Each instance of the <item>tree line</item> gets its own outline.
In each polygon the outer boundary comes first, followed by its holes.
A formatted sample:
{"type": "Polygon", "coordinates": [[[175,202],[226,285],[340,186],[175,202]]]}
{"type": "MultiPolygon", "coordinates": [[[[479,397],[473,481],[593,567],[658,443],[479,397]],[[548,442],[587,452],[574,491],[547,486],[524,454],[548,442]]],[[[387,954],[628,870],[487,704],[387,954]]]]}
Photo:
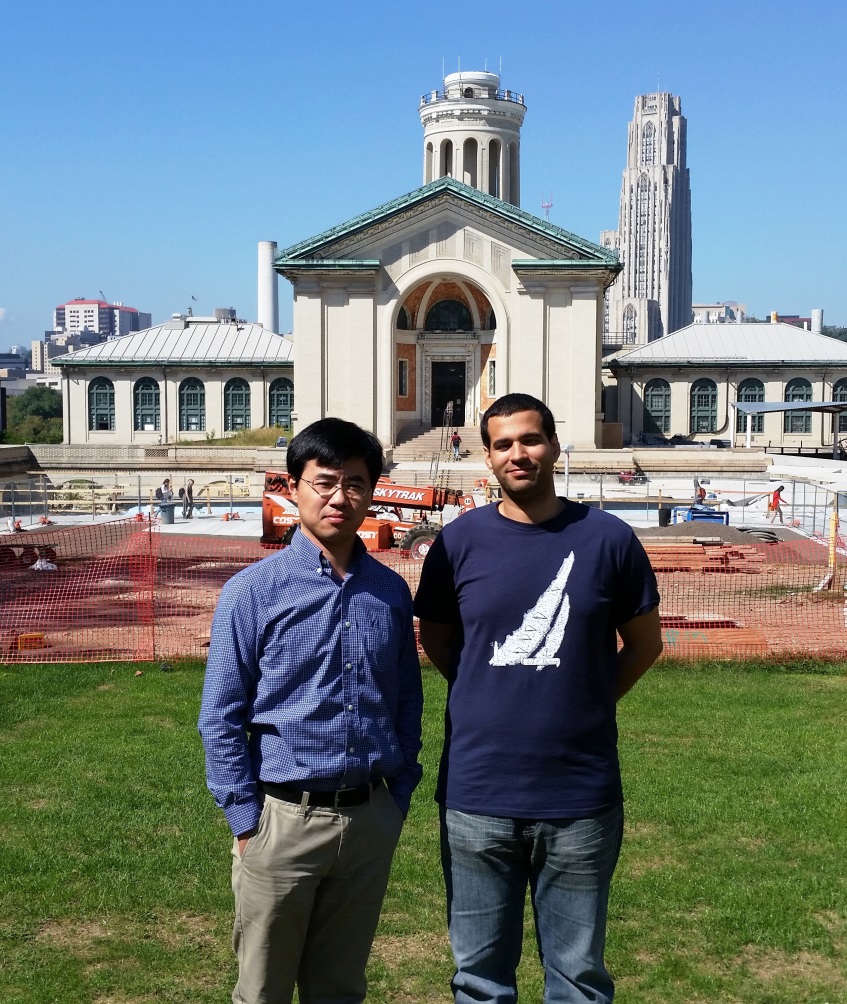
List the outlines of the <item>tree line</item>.
{"type": "Polygon", "coordinates": [[[62,396],[58,391],[48,387],[36,386],[28,389],[21,395],[7,396],[6,421],[6,428],[0,432],[0,442],[8,444],[39,443],[63,443],[62,396]]]}

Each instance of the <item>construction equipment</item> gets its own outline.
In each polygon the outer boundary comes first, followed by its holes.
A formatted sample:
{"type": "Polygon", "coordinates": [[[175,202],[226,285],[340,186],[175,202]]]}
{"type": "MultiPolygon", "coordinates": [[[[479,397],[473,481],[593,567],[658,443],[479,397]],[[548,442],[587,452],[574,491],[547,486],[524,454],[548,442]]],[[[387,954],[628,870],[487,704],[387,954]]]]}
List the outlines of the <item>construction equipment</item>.
{"type": "MultiPolygon", "coordinates": [[[[372,504],[358,534],[369,551],[385,550],[394,547],[407,550],[414,559],[422,561],[443,525],[465,512],[484,504],[486,500],[484,493],[462,493],[442,487],[398,484],[383,476],[374,488],[372,504]]],[[[299,523],[299,514],[291,497],[287,473],[267,471],[262,502],[263,532],[260,542],[262,547],[273,548],[287,545],[293,528],[299,523]]]]}

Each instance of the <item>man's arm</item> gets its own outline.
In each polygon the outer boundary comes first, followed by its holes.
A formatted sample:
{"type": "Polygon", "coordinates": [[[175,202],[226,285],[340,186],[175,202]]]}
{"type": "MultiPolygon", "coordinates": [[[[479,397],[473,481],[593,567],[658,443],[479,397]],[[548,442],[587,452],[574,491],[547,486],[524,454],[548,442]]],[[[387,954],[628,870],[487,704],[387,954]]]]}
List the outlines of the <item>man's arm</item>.
{"type": "Polygon", "coordinates": [[[419,625],[421,645],[428,658],[445,679],[449,679],[450,670],[453,660],[453,653],[459,639],[459,631],[456,625],[425,620],[421,620],[419,625]]]}
{"type": "Polygon", "coordinates": [[[200,712],[199,728],[206,754],[207,782],[217,804],[224,812],[234,834],[241,837],[252,832],[257,825],[261,809],[249,756],[247,736],[248,715],[259,671],[255,656],[255,611],[249,590],[242,590],[236,580],[231,580],[223,588],[214,617],[200,712]]]}
{"type": "MultiPolygon", "coordinates": [[[[663,649],[658,606],[646,613],[635,617],[617,628],[624,645],[618,653],[618,684],[617,699],[619,700],[631,689],[657,659],[663,649]]],[[[423,642],[423,630],[421,636],[423,642]]]]}
{"type": "Polygon", "coordinates": [[[400,675],[397,711],[395,725],[398,741],[403,754],[405,765],[402,771],[388,782],[389,790],[403,813],[407,815],[412,794],[419,783],[423,772],[417,758],[422,746],[421,737],[422,729],[423,695],[420,666],[413,630],[413,617],[411,609],[411,597],[409,597],[404,645],[400,653],[398,669],[400,675]]]}

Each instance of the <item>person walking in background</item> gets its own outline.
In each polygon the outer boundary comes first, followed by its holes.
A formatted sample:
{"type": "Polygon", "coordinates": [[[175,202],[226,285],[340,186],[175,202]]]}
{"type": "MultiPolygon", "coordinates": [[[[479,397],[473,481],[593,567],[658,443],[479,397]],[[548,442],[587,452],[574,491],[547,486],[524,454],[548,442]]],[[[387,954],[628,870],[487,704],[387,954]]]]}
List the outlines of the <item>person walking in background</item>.
{"type": "Polygon", "coordinates": [[[167,503],[173,501],[174,497],[174,493],[171,487],[171,483],[169,478],[165,478],[162,484],[156,493],[158,501],[167,503]]]}
{"type": "Polygon", "coordinates": [[[615,988],[604,961],[608,896],[623,834],[623,800],[617,749],[616,705],[662,651],[656,580],[643,548],[627,525],[605,512],[556,496],[553,466],[561,453],[552,413],[540,400],[525,394],[511,394],[497,400],[483,416],[481,430],[486,463],[501,486],[502,502],[471,511],[441,529],[424,562],[415,603],[423,649],[448,682],[445,738],[436,793],[440,805],[442,861],[447,895],[448,930],[456,967],[452,987],[456,1004],[509,1004],[517,1000],[516,971],[521,955],[525,898],[529,887],[545,981],[545,1004],[610,1004],[615,988]]]}
{"type": "Polygon", "coordinates": [[[182,517],[188,519],[192,518],[194,505],[193,496],[193,488],[194,480],[189,478],[182,492],[182,517]]]}
{"type": "Polygon", "coordinates": [[[784,490],[784,485],[780,485],[772,494],[768,506],[769,514],[769,522],[773,524],[778,514],[781,525],[784,525],[783,513],[781,508],[784,501],[781,494],[784,490]]]}
{"type": "Polygon", "coordinates": [[[232,876],[236,913],[233,940],[240,971],[232,999],[240,1004],[290,1004],[296,984],[300,1002],[358,1004],[366,997],[365,969],[387,885],[391,861],[414,790],[419,781],[423,697],[409,589],[402,577],[369,555],[357,532],[368,511],[384,459],[379,440],[352,423],[329,417],[309,426],[292,439],[287,456],[289,485],[301,519],[288,547],[238,573],[223,586],[213,622],[199,724],[206,755],[208,785],[233,831],[232,876]]]}
{"type": "Polygon", "coordinates": [[[460,450],[462,439],[458,432],[458,429],[454,429],[450,442],[453,452],[453,459],[456,461],[460,460],[460,450]]]}

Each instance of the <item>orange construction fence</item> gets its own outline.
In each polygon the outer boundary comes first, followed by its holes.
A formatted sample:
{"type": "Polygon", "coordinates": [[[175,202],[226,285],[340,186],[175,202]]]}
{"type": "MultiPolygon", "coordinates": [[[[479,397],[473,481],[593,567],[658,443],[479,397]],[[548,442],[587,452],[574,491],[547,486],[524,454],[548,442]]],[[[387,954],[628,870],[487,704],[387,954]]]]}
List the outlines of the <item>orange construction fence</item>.
{"type": "MultiPolygon", "coordinates": [[[[71,662],[166,659],[204,656],[208,646],[212,616],[222,584],[239,570],[268,555],[254,539],[166,534],[145,522],[118,520],[97,524],[0,535],[0,662],[71,662]]],[[[847,659],[843,555],[819,542],[799,538],[791,542],[737,544],[678,541],[644,542],[659,580],[665,656],[682,658],[805,657],[847,659]]],[[[379,551],[376,557],[400,573],[415,591],[421,566],[404,551],[379,551]]]]}

